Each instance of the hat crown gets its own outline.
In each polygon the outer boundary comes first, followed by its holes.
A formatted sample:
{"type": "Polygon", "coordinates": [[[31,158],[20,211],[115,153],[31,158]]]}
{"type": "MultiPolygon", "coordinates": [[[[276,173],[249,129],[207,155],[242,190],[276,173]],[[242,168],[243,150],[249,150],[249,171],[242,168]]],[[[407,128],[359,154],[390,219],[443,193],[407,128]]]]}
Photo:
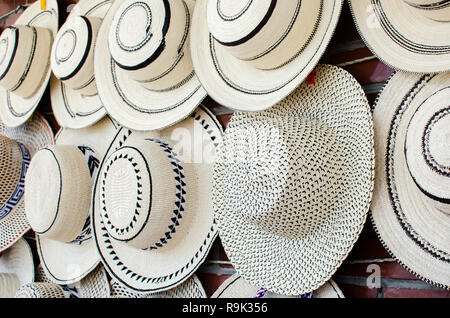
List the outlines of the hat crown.
{"type": "Polygon", "coordinates": [[[3,298],[10,298],[14,296],[15,292],[19,289],[20,285],[20,281],[19,278],[16,274],[6,273],[0,273],[0,297],[3,298]]]}
{"type": "Polygon", "coordinates": [[[418,9],[418,13],[419,12],[423,15],[433,20],[444,22],[450,21],[450,16],[449,12],[450,8],[447,1],[425,0],[402,0],[412,8],[418,9]]]}

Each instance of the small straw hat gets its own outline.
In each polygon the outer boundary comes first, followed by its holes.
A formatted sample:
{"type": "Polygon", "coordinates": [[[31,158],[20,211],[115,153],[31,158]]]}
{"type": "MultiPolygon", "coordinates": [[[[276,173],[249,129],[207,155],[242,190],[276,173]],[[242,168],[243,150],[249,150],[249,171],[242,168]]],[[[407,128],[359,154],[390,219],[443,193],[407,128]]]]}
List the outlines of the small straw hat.
{"type": "Polygon", "coordinates": [[[80,0],[73,8],[64,25],[60,28],[53,44],[50,58],[53,75],[50,81],[50,89],[53,111],[60,126],[66,128],[84,128],[93,124],[105,116],[106,112],[98,95],[94,73],[94,49],[98,31],[102,21],[113,1],[109,0],[80,0]]]}
{"type": "Polygon", "coordinates": [[[47,86],[51,74],[51,70],[49,65],[51,44],[58,29],[58,6],[56,0],[47,0],[46,9],[42,10],[38,0],[25,10],[14,24],[4,30],[0,37],[0,118],[7,126],[16,127],[25,123],[37,106],[47,86]]]}
{"type": "Polygon", "coordinates": [[[68,284],[77,282],[83,278],[96,267],[100,260],[93,241],[90,224],[91,186],[95,180],[98,169],[98,165],[106,151],[108,144],[108,140],[112,139],[119,127],[107,116],[94,125],[83,129],[61,129],[56,138],[56,144],[42,149],[36,154],[30,164],[25,183],[26,192],[25,197],[25,210],[27,219],[36,234],[36,243],[39,256],[47,277],[53,282],[59,284],[68,284]]]}
{"type": "Polygon", "coordinates": [[[200,84],[193,69],[189,47],[189,35],[191,27],[191,20],[194,4],[194,0],[160,0],[156,1],[144,0],[140,1],[116,0],[105,17],[99,32],[95,52],[95,70],[98,92],[108,113],[123,126],[136,130],[152,130],[165,128],[187,117],[200,103],[206,97],[206,93],[200,84]]]}
{"type": "Polygon", "coordinates": [[[356,25],[363,39],[374,54],[386,64],[396,69],[416,73],[436,73],[450,70],[450,1],[424,0],[350,0],[349,2],[356,25]]]}
{"type": "Polygon", "coordinates": [[[432,75],[424,75],[410,74],[399,71],[394,74],[378,97],[375,107],[374,116],[376,163],[376,176],[373,201],[371,207],[371,216],[374,227],[385,247],[405,268],[426,282],[448,289],[450,285],[450,108],[450,72],[432,75]]]}
{"type": "Polygon", "coordinates": [[[142,132],[121,128],[110,145],[100,167],[93,194],[92,224],[96,245],[102,261],[110,275],[121,284],[137,293],[148,293],[168,290],[180,284],[193,274],[204,260],[217,234],[216,226],[212,210],[212,168],[215,157],[215,149],[221,139],[222,131],[220,124],[212,113],[201,105],[192,113],[190,117],[171,127],[160,131],[142,132]]]}
{"type": "Polygon", "coordinates": [[[333,34],[339,18],[343,1],[339,0],[302,1],[296,0],[222,1],[218,0],[197,0],[192,24],[191,41],[191,53],[195,71],[208,94],[221,105],[237,110],[246,111],[259,111],[275,105],[303,82],[319,61],[333,34]]]}
{"type": "Polygon", "coordinates": [[[329,280],[351,250],[359,235],[365,222],[372,194],[374,173],[373,127],[369,104],[362,88],[348,72],[335,66],[324,65],[317,68],[315,85],[304,84],[276,106],[262,112],[238,112],[234,114],[225,132],[214,167],[213,204],[221,241],[229,258],[239,274],[250,283],[278,294],[289,295],[303,295],[315,290],[329,280]]]}

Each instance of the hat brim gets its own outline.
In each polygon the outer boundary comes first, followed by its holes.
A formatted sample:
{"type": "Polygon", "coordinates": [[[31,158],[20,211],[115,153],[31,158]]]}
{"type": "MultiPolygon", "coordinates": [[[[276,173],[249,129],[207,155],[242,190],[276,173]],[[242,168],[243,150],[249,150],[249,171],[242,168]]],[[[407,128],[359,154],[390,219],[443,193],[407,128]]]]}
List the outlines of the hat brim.
{"type": "Polygon", "coordinates": [[[28,283],[33,282],[35,277],[33,257],[31,249],[29,245],[25,239],[21,238],[13,245],[7,250],[2,253],[0,257],[0,273],[4,273],[13,274],[17,275],[21,285],[28,283]]]}

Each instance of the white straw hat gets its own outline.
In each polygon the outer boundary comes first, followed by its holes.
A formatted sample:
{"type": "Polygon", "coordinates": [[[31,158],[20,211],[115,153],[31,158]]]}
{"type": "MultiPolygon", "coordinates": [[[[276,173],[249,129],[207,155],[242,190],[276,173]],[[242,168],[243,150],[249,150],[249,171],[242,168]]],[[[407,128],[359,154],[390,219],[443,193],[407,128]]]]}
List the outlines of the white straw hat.
{"type": "Polygon", "coordinates": [[[374,166],[373,131],[370,108],[363,90],[356,80],[345,70],[329,65],[324,65],[317,68],[315,85],[304,84],[276,106],[260,113],[242,112],[235,113],[226,129],[214,168],[213,199],[215,216],[218,224],[220,237],[226,253],[239,274],[249,283],[275,293],[287,295],[303,295],[316,289],[328,281],[350,252],[364,225],[372,194],[374,166]]]}
{"type": "Polygon", "coordinates": [[[450,1],[424,0],[350,0],[349,2],[356,25],[367,46],[385,63],[393,68],[409,72],[422,73],[436,73],[450,70],[450,1]]]}
{"type": "Polygon", "coordinates": [[[191,276],[204,260],[217,234],[217,230],[212,211],[212,166],[215,159],[215,147],[221,141],[222,131],[220,124],[210,111],[201,105],[189,118],[165,130],[149,132],[138,132],[123,128],[117,133],[100,165],[93,196],[92,223],[95,240],[101,259],[111,276],[121,284],[138,293],[146,293],[162,291],[175,287],[191,276]]]}
{"type": "Polygon", "coordinates": [[[0,189],[0,252],[8,248],[27,232],[31,228],[26,219],[23,197],[26,172],[30,161],[35,152],[40,148],[54,143],[53,134],[50,127],[45,119],[37,113],[35,113],[32,120],[21,126],[14,128],[7,127],[0,121],[0,180],[2,180],[2,186],[0,189]]]}
{"type": "Polygon", "coordinates": [[[90,224],[91,185],[95,180],[98,169],[98,165],[106,151],[108,144],[108,140],[112,139],[118,127],[108,116],[88,128],[75,130],[71,129],[61,129],[56,138],[56,145],[41,149],[35,156],[31,162],[25,183],[26,192],[25,196],[26,218],[36,234],[36,243],[39,256],[47,277],[57,284],[68,284],[77,282],[83,278],[96,267],[100,260],[93,241],[90,224]]]}
{"type": "Polygon", "coordinates": [[[416,75],[400,72],[394,74],[378,97],[374,112],[376,164],[376,177],[373,201],[371,207],[371,217],[375,228],[386,249],[408,270],[423,280],[435,285],[448,289],[450,285],[450,158],[450,72],[434,75],[416,75]]]}
{"type": "Polygon", "coordinates": [[[56,0],[47,0],[46,9],[42,10],[38,0],[25,10],[13,25],[4,30],[0,38],[0,118],[7,126],[16,127],[26,122],[37,106],[47,86],[51,73],[49,64],[51,43],[58,29],[58,6],[56,0]]]}
{"type": "Polygon", "coordinates": [[[12,247],[0,254],[0,298],[9,298],[13,297],[20,286],[34,281],[34,264],[31,249],[26,240],[22,238],[15,243],[12,247]]]}
{"type": "Polygon", "coordinates": [[[200,84],[193,69],[189,47],[189,34],[191,27],[191,18],[194,5],[194,0],[172,0],[144,1],[117,0],[110,8],[99,31],[95,54],[95,71],[98,91],[108,113],[122,125],[135,130],[152,130],[165,128],[187,117],[200,103],[207,94],[200,84]]]}
{"type": "Polygon", "coordinates": [[[51,65],[53,73],[50,83],[50,89],[53,112],[60,126],[66,128],[83,128],[93,124],[105,116],[106,112],[98,94],[94,73],[94,49],[99,28],[113,1],[109,0],[80,0],[72,9],[65,23],[59,30],[52,47],[51,56],[51,65]]]}
{"type": "Polygon", "coordinates": [[[319,61],[333,34],[339,18],[343,1],[339,0],[302,1],[282,0],[237,1],[197,0],[193,19],[191,37],[191,51],[194,68],[203,86],[211,97],[223,106],[242,111],[259,111],[274,105],[285,97],[303,82],[319,61]]]}

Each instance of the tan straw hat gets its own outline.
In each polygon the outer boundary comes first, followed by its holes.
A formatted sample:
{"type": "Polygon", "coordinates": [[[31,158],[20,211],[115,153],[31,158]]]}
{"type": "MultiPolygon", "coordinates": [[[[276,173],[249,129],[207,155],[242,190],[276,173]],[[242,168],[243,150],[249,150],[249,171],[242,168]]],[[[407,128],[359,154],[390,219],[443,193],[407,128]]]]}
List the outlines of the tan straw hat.
{"type": "Polygon", "coordinates": [[[98,95],[94,73],[94,49],[98,31],[102,21],[113,1],[109,0],[80,0],[73,8],[64,25],[60,28],[53,44],[51,55],[51,65],[54,75],[51,79],[50,88],[53,111],[57,120],[61,127],[77,129],[90,126],[105,116],[106,112],[98,95]]]}
{"type": "Polygon", "coordinates": [[[41,9],[40,1],[36,1],[25,10],[13,25],[4,30],[0,38],[0,118],[7,126],[14,127],[21,125],[30,117],[37,106],[47,86],[51,73],[49,64],[51,44],[58,29],[58,6],[56,0],[47,0],[45,10],[41,9]]]}
{"type": "Polygon", "coordinates": [[[235,113],[226,129],[214,168],[213,199],[215,216],[218,224],[220,238],[227,254],[238,273],[248,282],[272,292],[285,295],[302,295],[317,289],[328,281],[350,252],[364,225],[372,194],[374,166],[373,131],[370,108],[363,90],[356,80],[345,70],[329,65],[324,65],[317,68],[315,85],[304,84],[276,106],[260,113],[242,112],[235,113]]]}
{"type": "Polygon", "coordinates": [[[189,118],[167,129],[150,132],[139,132],[121,128],[112,142],[101,164],[93,195],[92,223],[95,240],[101,259],[111,276],[120,283],[135,292],[146,293],[162,291],[175,287],[191,276],[204,260],[216,236],[217,232],[212,210],[212,168],[215,157],[215,148],[221,139],[222,131],[220,124],[211,112],[201,105],[189,118]]]}
{"type": "Polygon", "coordinates": [[[373,201],[371,207],[371,217],[375,228],[386,249],[408,270],[426,282],[449,289],[450,283],[450,105],[450,72],[433,75],[417,75],[400,72],[395,73],[378,97],[374,112],[376,167],[376,177],[373,201]]]}
{"type": "Polygon", "coordinates": [[[233,109],[245,111],[259,111],[274,105],[285,97],[303,82],[319,61],[333,34],[339,18],[343,1],[337,0],[303,1],[299,0],[269,0],[247,1],[229,0],[225,1],[215,0],[197,0],[193,19],[191,37],[191,52],[195,71],[208,94],[219,103],[233,109]]]}
{"type": "Polygon", "coordinates": [[[189,47],[189,37],[194,0],[161,0],[155,1],[145,0],[141,1],[117,0],[110,8],[99,31],[95,54],[95,72],[98,91],[108,113],[122,125],[135,130],[152,130],[165,128],[187,117],[200,103],[207,94],[200,84],[193,69],[189,47]]]}
{"type": "Polygon", "coordinates": [[[436,73],[450,70],[450,1],[426,0],[349,0],[350,5],[357,28],[367,45],[378,58],[388,65],[396,69],[416,73],[436,73]]]}
{"type": "Polygon", "coordinates": [[[40,115],[35,113],[32,120],[21,126],[15,128],[7,127],[0,121],[0,180],[2,180],[2,186],[0,189],[0,252],[8,248],[27,232],[31,228],[26,219],[23,197],[24,189],[25,177],[31,158],[34,154],[40,148],[54,143],[53,134],[50,127],[45,119],[40,115]]]}
{"type": "Polygon", "coordinates": [[[93,241],[90,224],[91,186],[95,180],[98,169],[98,165],[107,149],[108,141],[113,138],[118,127],[108,116],[88,128],[73,130],[68,128],[60,130],[56,138],[56,145],[43,148],[35,156],[31,162],[25,183],[26,193],[25,198],[26,218],[36,234],[36,240],[38,253],[47,277],[53,282],[59,284],[68,284],[77,282],[83,278],[96,267],[100,260],[93,241]]]}

